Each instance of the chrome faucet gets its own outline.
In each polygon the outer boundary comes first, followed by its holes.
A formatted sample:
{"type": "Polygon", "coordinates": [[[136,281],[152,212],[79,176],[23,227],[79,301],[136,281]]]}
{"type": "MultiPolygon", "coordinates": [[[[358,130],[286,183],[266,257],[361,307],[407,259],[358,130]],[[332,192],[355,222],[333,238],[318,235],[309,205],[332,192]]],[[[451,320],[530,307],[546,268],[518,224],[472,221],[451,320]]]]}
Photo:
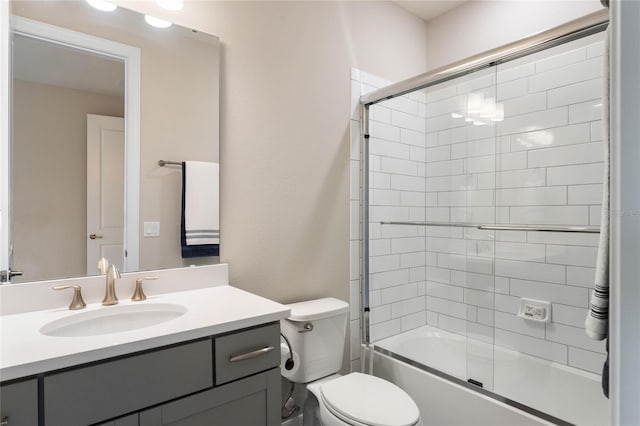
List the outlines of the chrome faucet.
{"type": "Polygon", "coordinates": [[[111,264],[106,275],[106,291],[104,299],[102,301],[102,305],[106,305],[105,306],[118,304],[118,299],[116,295],[115,288],[115,280],[121,277],[119,269],[115,265],[111,264]]]}

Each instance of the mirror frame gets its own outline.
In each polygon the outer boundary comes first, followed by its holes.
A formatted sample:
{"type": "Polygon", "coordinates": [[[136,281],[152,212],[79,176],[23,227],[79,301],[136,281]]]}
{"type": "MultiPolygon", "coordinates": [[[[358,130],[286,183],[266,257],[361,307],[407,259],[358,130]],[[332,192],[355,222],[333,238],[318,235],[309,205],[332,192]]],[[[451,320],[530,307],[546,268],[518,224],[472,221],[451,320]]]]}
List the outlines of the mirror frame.
{"type": "MultiPolygon", "coordinates": [[[[139,245],[140,177],[139,173],[140,155],[140,98],[141,68],[140,49],[132,46],[14,15],[10,15],[10,26],[7,33],[29,37],[117,59],[123,61],[125,72],[125,125],[124,136],[125,140],[124,167],[125,196],[124,205],[124,260],[123,271],[137,271],[139,266],[139,245]]],[[[9,261],[11,254],[10,215],[11,209],[9,197],[2,200],[2,234],[0,241],[3,245],[0,254],[3,258],[0,263],[4,270],[11,266],[9,261]]],[[[2,143],[0,154],[3,158],[1,166],[4,179],[1,187],[5,194],[10,194],[11,182],[9,170],[10,142],[7,137],[7,144],[2,143]]]]}

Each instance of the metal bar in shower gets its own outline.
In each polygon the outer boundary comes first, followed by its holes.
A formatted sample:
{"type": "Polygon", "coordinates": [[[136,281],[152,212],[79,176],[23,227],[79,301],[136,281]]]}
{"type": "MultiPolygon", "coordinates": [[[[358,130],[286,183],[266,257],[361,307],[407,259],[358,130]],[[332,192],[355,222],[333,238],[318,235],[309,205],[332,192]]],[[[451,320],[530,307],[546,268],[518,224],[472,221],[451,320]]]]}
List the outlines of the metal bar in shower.
{"type": "Polygon", "coordinates": [[[182,166],[183,163],[182,162],[170,161],[163,160],[159,160],[158,163],[159,166],[163,167],[166,165],[171,165],[182,166]]]}
{"type": "Polygon", "coordinates": [[[483,230],[514,231],[539,232],[555,232],[578,233],[599,233],[600,229],[597,227],[581,227],[559,226],[511,225],[502,225],[476,224],[460,222],[430,222],[408,221],[381,221],[380,224],[385,225],[397,225],[420,226],[451,227],[468,227],[483,230]]]}
{"type": "Polygon", "coordinates": [[[364,105],[369,105],[393,98],[452,79],[505,62],[578,38],[603,30],[609,20],[608,9],[603,9],[557,27],[541,32],[520,40],[488,51],[454,63],[376,90],[361,97],[360,102],[364,105]]]}

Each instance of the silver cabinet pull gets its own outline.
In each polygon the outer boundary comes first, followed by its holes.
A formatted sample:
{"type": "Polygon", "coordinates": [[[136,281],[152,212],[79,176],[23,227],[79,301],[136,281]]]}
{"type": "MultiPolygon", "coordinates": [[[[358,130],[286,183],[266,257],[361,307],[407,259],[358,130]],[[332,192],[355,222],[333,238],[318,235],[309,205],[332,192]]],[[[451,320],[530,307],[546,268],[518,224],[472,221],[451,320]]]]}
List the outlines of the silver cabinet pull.
{"type": "Polygon", "coordinates": [[[9,424],[9,417],[7,416],[3,416],[0,420],[0,426],[8,426],[9,424]]]}
{"type": "Polygon", "coordinates": [[[274,347],[270,346],[250,352],[238,355],[233,355],[229,358],[229,362],[237,362],[254,358],[261,356],[270,352],[274,350],[274,347]]]}
{"type": "Polygon", "coordinates": [[[298,333],[305,333],[313,331],[313,327],[314,328],[312,323],[305,323],[302,329],[298,330],[298,333]]]}
{"type": "Polygon", "coordinates": [[[93,240],[98,239],[102,239],[103,237],[102,235],[98,235],[94,233],[91,233],[89,236],[89,238],[93,240]]]}

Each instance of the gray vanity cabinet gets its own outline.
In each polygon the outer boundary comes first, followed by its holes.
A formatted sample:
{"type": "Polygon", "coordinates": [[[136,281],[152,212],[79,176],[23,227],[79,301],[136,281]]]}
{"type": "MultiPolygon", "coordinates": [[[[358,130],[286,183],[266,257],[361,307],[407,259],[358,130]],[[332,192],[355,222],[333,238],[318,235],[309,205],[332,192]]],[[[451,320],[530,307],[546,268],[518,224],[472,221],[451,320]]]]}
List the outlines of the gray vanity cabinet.
{"type": "Polygon", "coordinates": [[[0,422],[5,422],[9,426],[15,425],[26,426],[38,426],[38,391],[36,378],[19,382],[17,382],[0,386],[0,422]]]}
{"type": "MultiPolygon", "coordinates": [[[[40,408],[44,414],[44,426],[81,426],[98,424],[102,426],[160,426],[164,425],[185,426],[244,426],[275,426],[280,424],[280,376],[279,323],[269,324],[170,346],[45,374],[40,383],[42,396],[40,408]]],[[[35,423],[17,422],[9,425],[38,426],[38,388],[34,379],[31,390],[35,423]]],[[[28,393],[26,389],[18,393],[16,388],[12,402],[17,396],[28,393]]]]}
{"type": "Polygon", "coordinates": [[[280,370],[276,368],[271,370],[190,396],[140,413],[140,426],[272,426],[280,425],[280,370]]]}

